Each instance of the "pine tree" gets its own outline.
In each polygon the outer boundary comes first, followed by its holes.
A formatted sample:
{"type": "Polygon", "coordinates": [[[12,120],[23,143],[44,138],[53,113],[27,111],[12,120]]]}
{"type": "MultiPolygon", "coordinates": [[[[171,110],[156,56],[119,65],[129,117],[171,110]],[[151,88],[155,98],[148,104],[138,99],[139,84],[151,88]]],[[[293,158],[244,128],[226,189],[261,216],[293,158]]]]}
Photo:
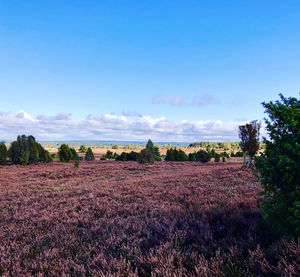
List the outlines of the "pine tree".
{"type": "Polygon", "coordinates": [[[6,145],[4,143],[0,143],[0,165],[5,165],[7,161],[8,152],[7,151],[6,145]]]}
{"type": "Polygon", "coordinates": [[[58,155],[61,162],[68,163],[72,158],[72,153],[68,145],[67,144],[63,144],[59,147],[58,151],[58,155]]]}
{"type": "Polygon", "coordinates": [[[91,148],[89,147],[87,150],[86,154],[85,155],[85,160],[87,161],[91,161],[95,160],[95,158],[91,148]]]}

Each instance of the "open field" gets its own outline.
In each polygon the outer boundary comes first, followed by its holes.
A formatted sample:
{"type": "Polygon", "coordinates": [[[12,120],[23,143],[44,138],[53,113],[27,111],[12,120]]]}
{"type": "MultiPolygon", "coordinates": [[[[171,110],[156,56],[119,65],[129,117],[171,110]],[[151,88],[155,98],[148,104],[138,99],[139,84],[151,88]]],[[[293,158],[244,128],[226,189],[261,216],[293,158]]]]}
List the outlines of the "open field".
{"type": "Polygon", "coordinates": [[[295,242],[278,241],[264,223],[258,203],[260,187],[258,182],[250,170],[239,170],[240,164],[236,163],[159,162],[147,165],[141,165],[134,162],[96,161],[94,162],[82,162],[80,168],[76,169],[72,163],[66,164],[59,163],[39,164],[24,167],[16,165],[0,167],[0,275],[9,276],[201,276],[300,276],[300,244],[295,242]]]}
{"type": "MultiPolygon", "coordinates": [[[[128,152],[134,151],[139,152],[146,147],[142,146],[128,147],[120,147],[117,149],[113,149],[113,148],[109,146],[101,147],[91,146],[91,148],[94,154],[96,159],[98,159],[105,155],[108,150],[119,155],[123,152],[130,153],[128,152]]],[[[188,154],[196,152],[200,150],[207,150],[204,148],[198,147],[178,146],[177,149],[181,149],[183,151],[188,155],[188,154]]],[[[58,152],[58,147],[46,147],[44,148],[52,154],[57,154],[58,152]]],[[[167,150],[171,147],[163,146],[159,146],[159,151],[161,155],[166,155],[167,150]]],[[[80,153],[79,151],[79,147],[74,147],[80,156],[84,157],[85,153],[80,153]]],[[[216,149],[214,150],[218,153],[224,152],[224,150],[222,149],[216,149]]],[[[240,149],[233,151],[235,152],[240,151],[240,149]]],[[[227,151],[229,155],[231,151],[227,151]]],[[[237,159],[240,160],[242,159],[237,159]]]]}

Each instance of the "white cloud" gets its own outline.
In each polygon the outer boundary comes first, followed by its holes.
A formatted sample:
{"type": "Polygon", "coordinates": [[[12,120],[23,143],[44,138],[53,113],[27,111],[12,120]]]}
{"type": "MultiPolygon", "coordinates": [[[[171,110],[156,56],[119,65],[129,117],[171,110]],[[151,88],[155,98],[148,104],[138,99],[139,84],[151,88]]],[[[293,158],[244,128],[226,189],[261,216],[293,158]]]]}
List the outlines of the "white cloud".
{"type": "Polygon", "coordinates": [[[15,114],[0,112],[0,139],[15,139],[17,135],[21,134],[32,135],[41,140],[70,140],[74,139],[117,140],[145,140],[150,138],[156,141],[183,141],[190,142],[202,140],[238,140],[238,126],[244,122],[233,121],[229,122],[224,122],[219,120],[179,121],[171,121],[163,117],[154,118],[149,116],[140,116],[132,118],[123,115],[121,116],[109,114],[105,114],[100,116],[90,115],[84,118],[76,118],[67,113],[59,113],[54,116],[42,115],[33,118],[28,114],[23,111],[15,114]]]}

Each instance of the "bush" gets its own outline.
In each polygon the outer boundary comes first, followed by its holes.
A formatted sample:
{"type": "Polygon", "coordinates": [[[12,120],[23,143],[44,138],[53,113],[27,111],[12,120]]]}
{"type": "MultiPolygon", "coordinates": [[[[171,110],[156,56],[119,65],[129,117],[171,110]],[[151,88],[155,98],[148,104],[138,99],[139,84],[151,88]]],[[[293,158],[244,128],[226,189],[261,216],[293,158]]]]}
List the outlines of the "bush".
{"type": "Polygon", "coordinates": [[[167,150],[166,156],[165,160],[168,161],[187,161],[188,159],[188,157],[184,151],[171,148],[172,149],[167,150]]]}
{"type": "Polygon", "coordinates": [[[88,150],[87,149],[84,145],[81,145],[79,149],[79,152],[84,153],[88,150]]]}
{"type": "Polygon", "coordinates": [[[219,162],[220,160],[220,155],[217,153],[215,153],[214,158],[214,162],[219,162]]]}
{"type": "Polygon", "coordinates": [[[113,153],[114,152],[107,150],[106,154],[103,156],[107,159],[113,159],[113,153]]]}
{"type": "Polygon", "coordinates": [[[71,160],[77,160],[78,158],[78,154],[74,148],[70,148],[71,154],[72,152],[72,156],[71,160]]]}
{"type": "Polygon", "coordinates": [[[59,147],[58,152],[59,160],[64,163],[68,163],[73,158],[72,153],[68,145],[67,144],[63,144],[59,147]]]}
{"type": "Polygon", "coordinates": [[[80,167],[80,163],[79,159],[75,159],[74,161],[74,165],[77,169],[78,168],[80,167]]]}
{"type": "Polygon", "coordinates": [[[196,153],[190,153],[188,156],[188,161],[197,161],[197,158],[196,153]]]}
{"type": "Polygon", "coordinates": [[[228,153],[224,151],[225,152],[220,153],[221,157],[228,158],[229,158],[229,157],[228,153]]]}
{"type": "Polygon", "coordinates": [[[142,150],[141,151],[139,155],[139,159],[138,162],[143,164],[148,163],[154,163],[154,158],[151,152],[146,148],[142,150]]]}
{"type": "Polygon", "coordinates": [[[29,136],[27,137],[24,135],[20,136],[18,136],[16,141],[13,141],[9,150],[9,155],[12,162],[16,164],[26,165],[38,162],[51,162],[52,160],[51,154],[43,148],[40,144],[36,142],[34,136],[29,136]]]}
{"type": "Polygon", "coordinates": [[[209,153],[203,150],[199,150],[196,154],[196,161],[201,161],[199,162],[205,163],[209,161],[210,161],[211,158],[209,153]]]}
{"type": "Polygon", "coordinates": [[[186,153],[180,149],[177,153],[176,160],[179,161],[187,161],[188,159],[188,157],[186,153]]]}
{"type": "Polygon", "coordinates": [[[113,144],[112,149],[118,149],[120,147],[118,145],[114,145],[113,144]]]}
{"type": "Polygon", "coordinates": [[[232,154],[232,157],[243,157],[244,155],[245,154],[241,151],[236,152],[233,156],[232,154]]]}
{"type": "Polygon", "coordinates": [[[4,143],[0,143],[0,165],[5,165],[7,161],[8,152],[7,151],[6,145],[4,143]]]}
{"type": "Polygon", "coordinates": [[[106,160],[108,159],[104,156],[103,156],[99,159],[102,160],[106,160]]]}
{"type": "Polygon", "coordinates": [[[127,153],[126,152],[122,152],[121,154],[116,157],[116,161],[127,161],[127,153]]]}
{"type": "Polygon", "coordinates": [[[300,100],[293,98],[285,98],[280,94],[281,101],[272,102],[263,104],[269,117],[266,121],[266,127],[270,140],[264,139],[266,146],[265,153],[255,159],[255,165],[260,174],[260,180],[264,189],[264,197],[263,209],[267,220],[272,227],[279,232],[292,236],[300,236],[300,131],[300,100]]]}
{"type": "Polygon", "coordinates": [[[91,161],[95,160],[95,158],[91,148],[89,147],[86,152],[85,157],[85,161],[91,161]]]}
{"type": "Polygon", "coordinates": [[[149,139],[146,145],[146,149],[148,149],[153,156],[154,160],[157,161],[161,161],[161,156],[159,150],[159,148],[158,147],[153,145],[153,142],[149,139]]]}
{"type": "Polygon", "coordinates": [[[142,154],[132,151],[131,152],[127,154],[127,161],[139,161],[141,157],[139,156],[142,154]]]}

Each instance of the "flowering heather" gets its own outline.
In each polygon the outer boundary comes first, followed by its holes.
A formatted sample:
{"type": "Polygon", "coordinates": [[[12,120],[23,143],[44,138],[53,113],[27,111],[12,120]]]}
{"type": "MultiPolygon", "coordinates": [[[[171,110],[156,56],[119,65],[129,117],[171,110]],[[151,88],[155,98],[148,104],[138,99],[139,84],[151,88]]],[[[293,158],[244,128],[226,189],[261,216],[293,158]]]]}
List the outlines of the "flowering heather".
{"type": "Polygon", "coordinates": [[[239,170],[240,164],[235,163],[159,162],[152,164],[139,164],[135,162],[119,162],[96,161],[92,162],[82,162],[80,168],[75,168],[73,164],[38,164],[25,167],[12,165],[0,167],[0,275],[5,276],[197,276],[300,276],[300,244],[297,240],[289,242],[277,239],[264,223],[258,201],[261,188],[250,170],[239,170]]]}

